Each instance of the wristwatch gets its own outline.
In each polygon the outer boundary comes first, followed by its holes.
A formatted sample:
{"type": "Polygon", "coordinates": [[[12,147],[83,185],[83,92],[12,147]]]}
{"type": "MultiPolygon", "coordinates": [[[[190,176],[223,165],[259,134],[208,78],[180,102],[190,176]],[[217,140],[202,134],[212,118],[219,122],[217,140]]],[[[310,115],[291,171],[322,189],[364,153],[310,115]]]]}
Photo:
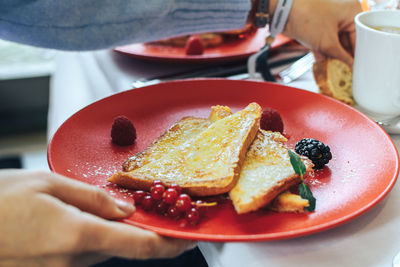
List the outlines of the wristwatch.
{"type": "Polygon", "coordinates": [[[256,10],[254,16],[254,26],[258,27],[256,28],[261,28],[266,26],[268,24],[269,20],[269,12],[268,14],[269,8],[269,0],[258,0],[256,4],[256,10]]]}

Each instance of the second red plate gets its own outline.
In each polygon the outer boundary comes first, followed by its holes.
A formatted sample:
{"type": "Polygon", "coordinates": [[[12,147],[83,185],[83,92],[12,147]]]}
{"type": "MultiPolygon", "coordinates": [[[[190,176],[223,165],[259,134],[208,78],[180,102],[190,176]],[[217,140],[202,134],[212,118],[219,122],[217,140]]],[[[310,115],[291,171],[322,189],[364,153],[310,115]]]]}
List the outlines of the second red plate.
{"type": "MultiPolygon", "coordinates": [[[[267,34],[267,30],[260,30],[243,40],[235,42],[228,42],[216,47],[207,48],[202,55],[186,55],[184,47],[177,47],[154,45],[148,45],[140,43],[123,46],[115,48],[115,51],[132,57],[150,60],[171,62],[192,63],[221,62],[237,60],[246,58],[252,54],[257,52],[265,43],[265,38],[267,34]]],[[[288,43],[291,39],[282,35],[278,35],[272,45],[272,49],[288,43]]]]}

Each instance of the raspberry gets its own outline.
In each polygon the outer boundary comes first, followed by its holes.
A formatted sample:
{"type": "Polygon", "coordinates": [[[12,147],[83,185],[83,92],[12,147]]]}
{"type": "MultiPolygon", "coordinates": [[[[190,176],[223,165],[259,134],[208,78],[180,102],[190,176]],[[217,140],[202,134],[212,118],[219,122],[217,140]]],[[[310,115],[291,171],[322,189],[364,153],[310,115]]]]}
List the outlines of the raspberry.
{"type": "Polygon", "coordinates": [[[282,119],[278,111],[274,109],[270,108],[265,108],[262,113],[262,115],[260,121],[260,128],[264,130],[276,131],[277,132],[283,133],[284,126],[283,123],[282,119]]]}
{"type": "Polygon", "coordinates": [[[329,146],[328,146],[317,140],[313,138],[305,138],[296,143],[295,147],[295,151],[299,154],[307,157],[315,164],[314,169],[322,169],[332,158],[332,154],[331,154],[329,146]]]}
{"type": "Polygon", "coordinates": [[[194,36],[192,36],[187,40],[185,48],[185,53],[188,55],[199,55],[203,54],[204,50],[204,47],[199,38],[200,37],[194,36]]]}
{"type": "Polygon", "coordinates": [[[111,135],[112,141],[115,144],[122,146],[132,145],[135,142],[136,138],[136,131],[134,126],[130,120],[127,117],[123,116],[119,116],[114,119],[114,120],[111,131],[111,135]]]}

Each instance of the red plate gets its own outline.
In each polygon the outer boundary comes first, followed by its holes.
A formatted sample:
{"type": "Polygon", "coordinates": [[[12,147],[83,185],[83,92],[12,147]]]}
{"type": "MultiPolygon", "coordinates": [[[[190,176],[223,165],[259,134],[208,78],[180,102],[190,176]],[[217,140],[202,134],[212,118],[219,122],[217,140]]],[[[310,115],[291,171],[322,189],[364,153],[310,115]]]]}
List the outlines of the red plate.
{"type": "MultiPolygon", "coordinates": [[[[176,62],[198,63],[203,62],[214,62],[231,61],[240,59],[244,59],[256,52],[265,44],[265,38],[267,34],[267,30],[258,30],[257,32],[245,39],[235,42],[226,42],[219,46],[205,49],[203,55],[186,55],[184,47],[159,46],[153,45],[146,45],[141,43],[128,45],[115,48],[114,50],[123,54],[134,57],[139,58],[159,61],[176,62]]],[[[273,49],[289,42],[291,39],[282,35],[278,35],[272,45],[273,49]]]]}
{"type": "Polygon", "coordinates": [[[182,227],[177,221],[151,213],[144,213],[140,209],[124,222],[155,231],[162,235],[188,239],[218,241],[257,241],[290,238],[314,233],[340,225],[362,214],[375,205],[387,195],[396,181],[399,171],[399,155],[391,139],[380,126],[358,111],[333,99],[314,93],[277,84],[264,82],[236,81],[221,79],[199,79],[164,83],[116,94],[94,103],[76,113],[60,127],[49,144],[48,153],[48,161],[51,169],[56,172],[103,188],[115,197],[125,200],[131,200],[131,192],[107,183],[106,178],[119,169],[122,162],[129,156],[142,150],[169,127],[172,123],[185,116],[208,117],[210,110],[210,106],[218,104],[230,106],[235,111],[254,101],[259,103],[262,107],[271,107],[279,110],[283,118],[289,146],[293,147],[298,140],[308,137],[316,138],[330,146],[333,158],[326,167],[307,180],[317,200],[316,212],[300,214],[280,214],[265,210],[243,215],[236,215],[229,200],[225,200],[210,209],[197,227],[182,227]],[[118,147],[112,144],[110,138],[110,131],[113,118],[118,115],[128,116],[135,124],[138,136],[136,144],[128,147],[118,147]]]}

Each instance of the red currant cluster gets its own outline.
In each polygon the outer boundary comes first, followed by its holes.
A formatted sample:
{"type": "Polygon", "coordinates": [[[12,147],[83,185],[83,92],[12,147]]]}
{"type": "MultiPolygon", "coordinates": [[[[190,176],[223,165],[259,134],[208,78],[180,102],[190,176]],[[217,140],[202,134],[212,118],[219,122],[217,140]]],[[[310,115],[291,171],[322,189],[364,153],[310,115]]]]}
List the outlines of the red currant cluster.
{"type": "Polygon", "coordinates": [[[200,217],[206,207],[215,205],[217,203],[206,203],[200,200],[194,202],[188,194],[181,193],[182,189],[179,185],[173,184],[168,187],[159,180],[154,180],[150,188],[150,193],[140,190],[134,192],[133,196],[136,205],[142,207],[146,211],[154,210],[156,213],[168,216],[174,219],[179,219],[183,217],[192,225],[197,225],[200,219],[200,217]]]}

